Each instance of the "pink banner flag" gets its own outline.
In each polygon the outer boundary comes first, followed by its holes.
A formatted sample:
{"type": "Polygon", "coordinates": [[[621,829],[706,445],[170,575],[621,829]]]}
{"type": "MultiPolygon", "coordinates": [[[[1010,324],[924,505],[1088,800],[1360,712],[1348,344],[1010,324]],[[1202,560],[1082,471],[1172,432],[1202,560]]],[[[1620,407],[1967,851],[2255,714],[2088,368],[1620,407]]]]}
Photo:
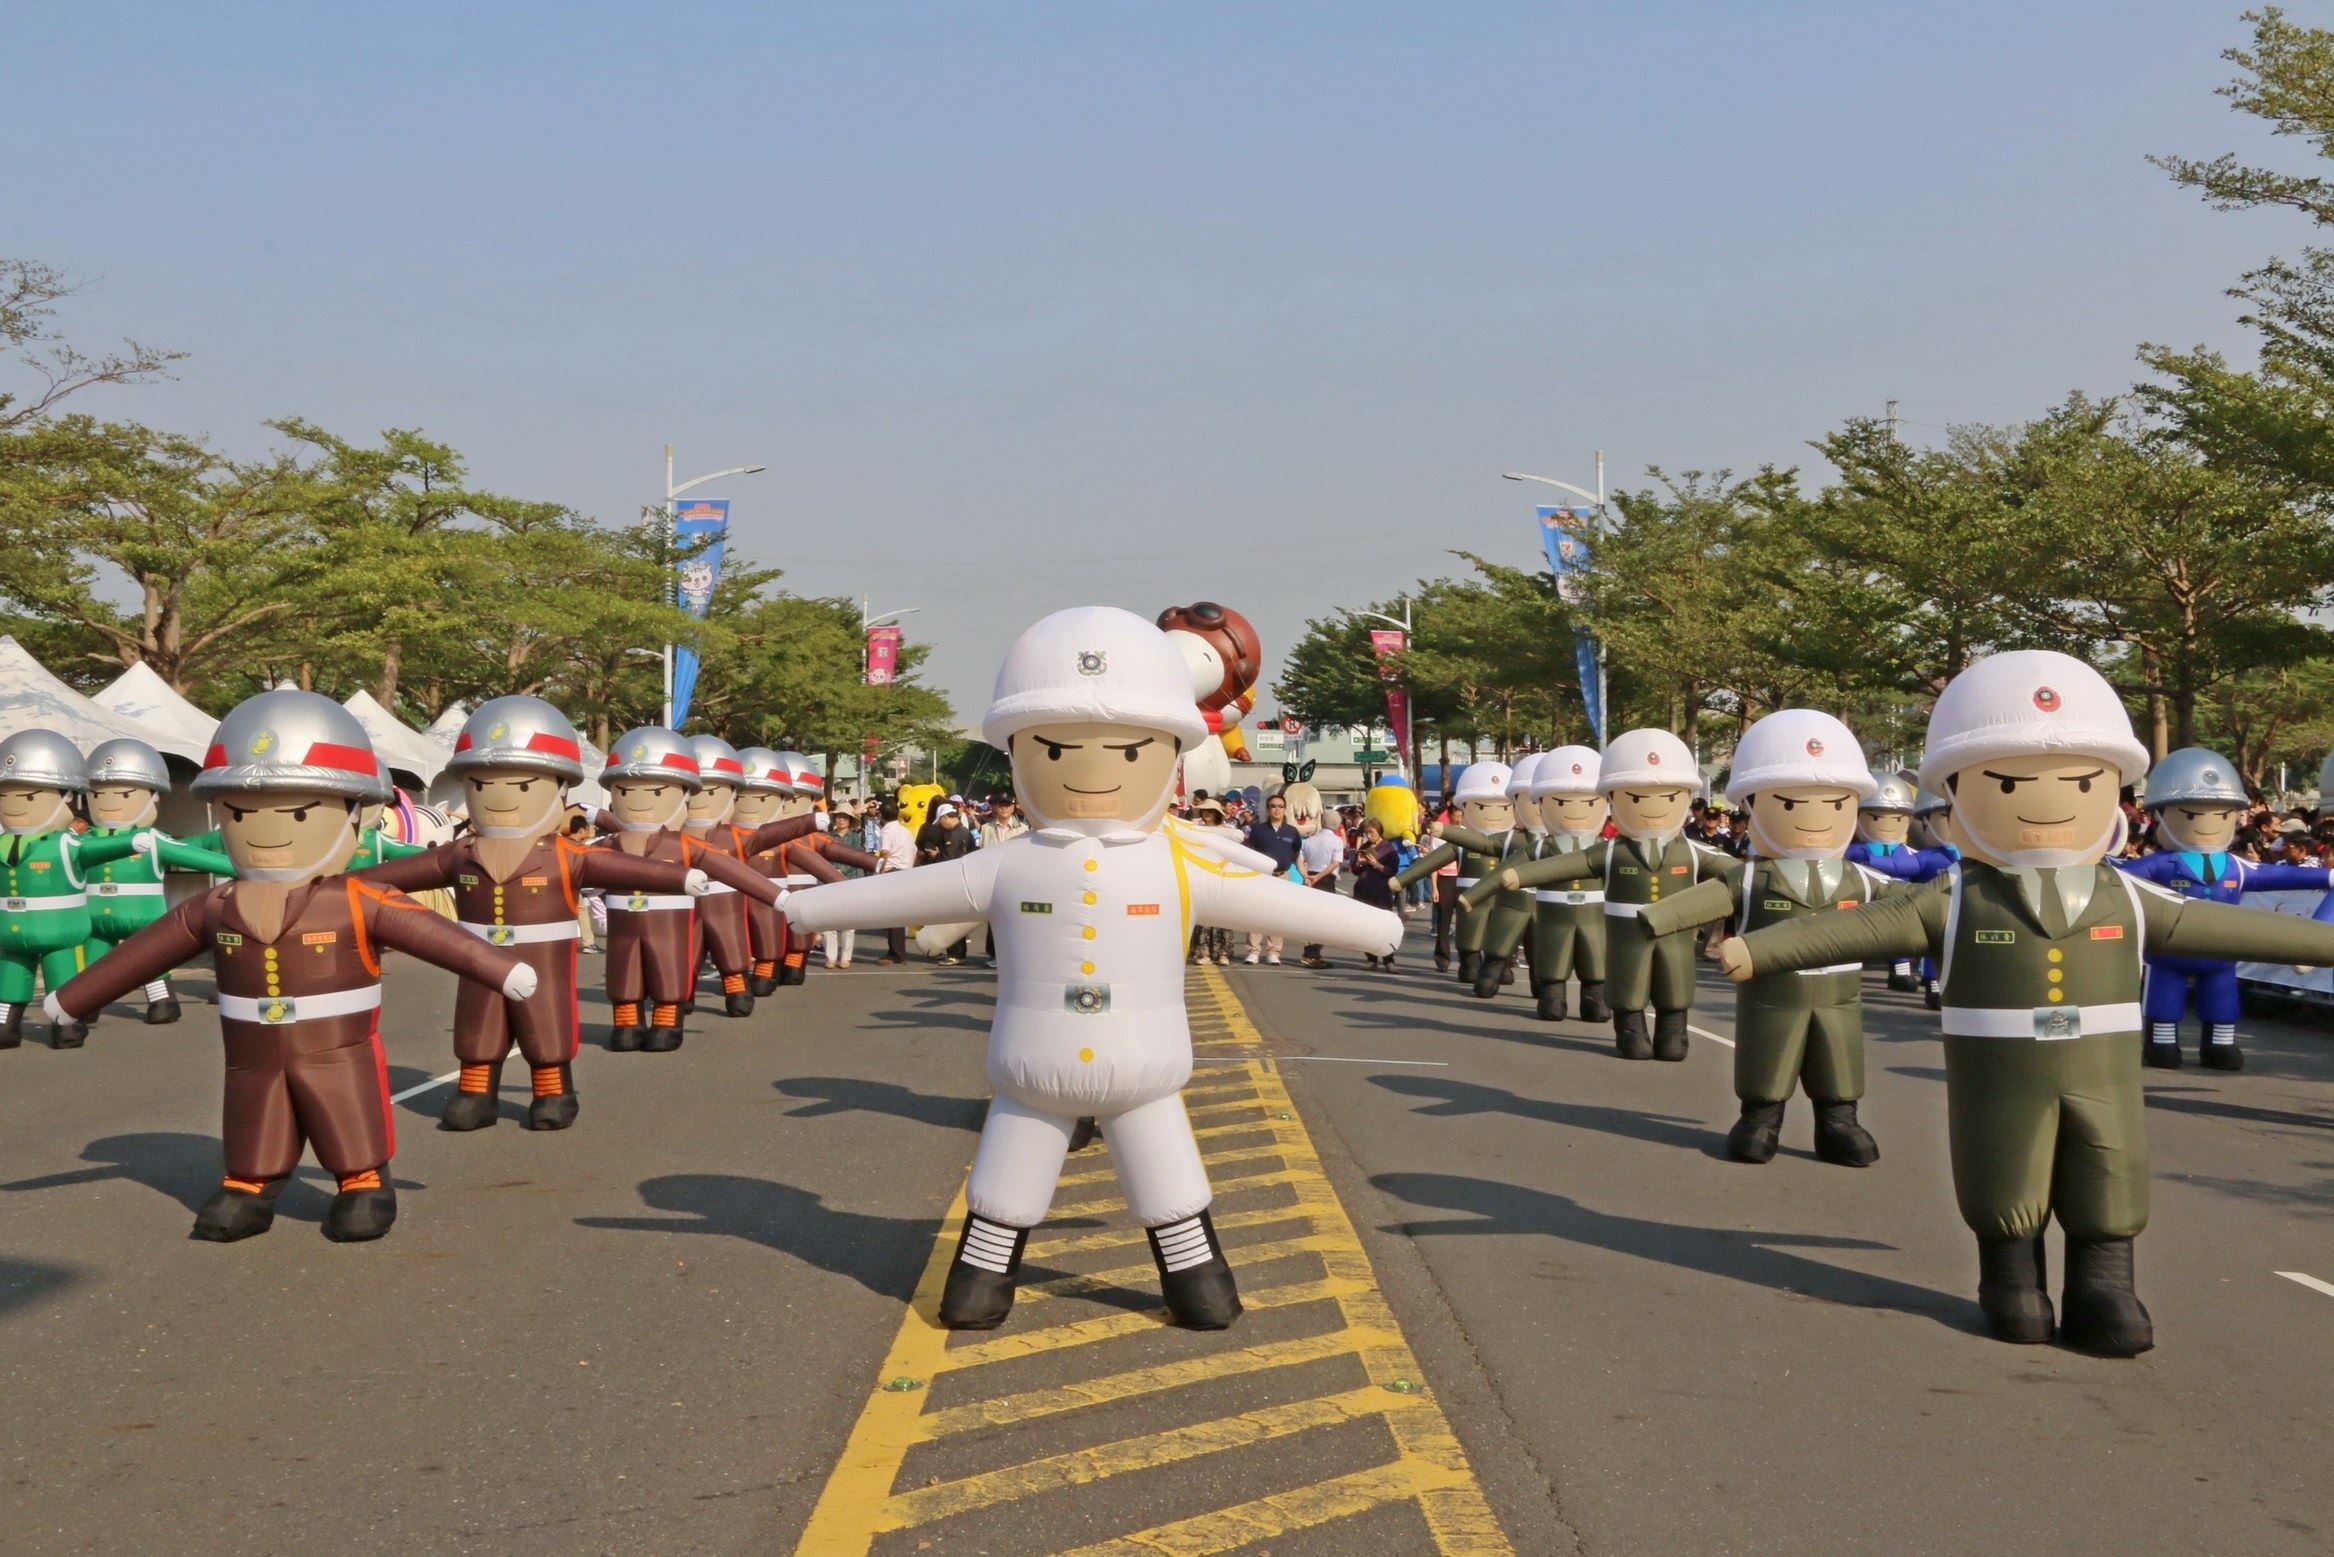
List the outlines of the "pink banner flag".
{"type": "Polygon", "coordinates": [[[1399,682],[1399,661],[1406,648],[1406,633],[1392,629],[1372,629],[1369,635],[1381,678],[1385,681],[1389,728],[1392,736],[1396,766],[1407,766],[1410,741],[1410,708],[1407,690],[1399,682]]]}
{"type": "Polygon", "coordinates": [[[866,662],[866,684],[873,686],[888,685],[895,681],[902,630],[896,625],[873,626],[867,629],[866,662]]]}

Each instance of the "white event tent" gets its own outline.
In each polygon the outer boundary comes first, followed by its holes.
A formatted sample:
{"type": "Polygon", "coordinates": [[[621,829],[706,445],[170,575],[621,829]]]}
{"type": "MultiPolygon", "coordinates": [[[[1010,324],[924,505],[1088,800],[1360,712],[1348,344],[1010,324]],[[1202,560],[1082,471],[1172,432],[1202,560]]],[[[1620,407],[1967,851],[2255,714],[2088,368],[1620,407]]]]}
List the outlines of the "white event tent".
{"type": "Polygon", "coordinates": [[[367,691],[360,691],[344,700],[344,706],[362,725],[383,764],[394,772],[410,775],[415,791],[426,790],[445,764],[451,752],[400,721],[367,691]]]}
{"type": "Polygon", "coordinates": [[[177,752],[200,764],[219,721],[187,700],[144,662],[139,662],[91,698],[92,703],[136,724],[143,739],[167,752],[177,752]],[[166,739],[179,744],[164,745],[166,739]]]}

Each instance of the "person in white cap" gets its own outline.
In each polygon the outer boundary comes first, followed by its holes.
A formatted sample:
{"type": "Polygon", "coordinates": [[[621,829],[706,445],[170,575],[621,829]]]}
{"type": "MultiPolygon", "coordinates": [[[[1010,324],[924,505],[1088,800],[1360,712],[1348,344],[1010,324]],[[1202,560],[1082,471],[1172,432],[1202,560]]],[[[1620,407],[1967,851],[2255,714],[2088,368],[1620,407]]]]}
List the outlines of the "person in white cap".
{"type": "Polygon", "coordinates": [[[2066,1273],[2058,1319],[2068,1344],[2099,1355],[2132,1356],[2153,1346],[2152,1321],[2134,1291],[2134,1241],[2149,1219],[2149,1172],[2140,1066],[2142,954],[2334,964],[2334,926],[2176,895],[2103,864],[2123,842],[2119,786],[2137,781],[2148,765],[2120,697],[2092,667],[2058,652],[2022,650],[1983,658],[1949,682],[1931,712],[1921,786],[1951,796],[1951,832],[1964,858],[1935,883],[1852,911],[1785,920],[1723,944],[1720,963],[1737,980],[1927,951],[1939,957],[1952,1170],[1961,1213],[1980,1243],[1979,1300],[1993,1334],[2009,1342],[2044,1343],[2053,1333],[2041,1235],[2054,1216],[2066,1233],[2066,1273]]]}
{"type": "MultiPolygon", "coordinates": [[[[1516,805],[1509,793],[1513,771],[1508,764],[1489,761],[1470,764],[1462,773],[1450,797],[1459,810],[1460,823],[1442,825],[1437,846],[1417,858],[1394,878],[1397,895],[1456,860],[1459,888],[1463,893],[1487,878],[1495,881],[1511,849],[1516,846],[1516,805]]],[[[1459,953],[1458,980],[1471,985],[1477,981],[1485,961],[1484,950],[1490,915],[1463,916],[1454,935],[1459,953]]]]}
{"type": "MultiPolygon", "coordinates": [[[[1577,976],[1581,985],[1581,1020],[1600,1024],[1612,1018],[1605,1000],[1606,926],[1601,889],[1577,883],[1536,889],[1530,947],[1537,1018],[1557,1022],[1568,1017],[1567,981],[1577,976]]],[[[1531,798],[1546,838],[1542,858],[1581,852],[1601,840],[1610,807],[1598,787],[1602,760],[1594,748],[1570,744],[1544,753],[1532,777],[1531,798]]]]}
{"type": "Polygon", "coordinates": [[[1147,1228],[1167,1304],[1179,1324],[1221,1329],[1240,1313],[1236,1285],[1208,1215],[1208,1180],[1180,1096],[1194,1059],[1184,1004],[1184,954],[1192,922],[1289,935],[1386,954],[1398,947],[1402,924],[1395,914],[1218,863],[1162,827],[1182,751],[1206,736],[1182,656],[1154,624],[1121,609],[1088,606],[1052,613],[1021,634],[1002,666],[981,734],[1010,755],[1016,792],[1037,825],[1032,833],[951,861],[824,887],[786,900],[788,918],[798,930],[986,921],[997,934],[1000,970],[987,1073],[995,1092],[970,1178],[968,1219],[943,1291],[940,1320],[952,1328],[992,1328],[1008,1314],[1026,1238],[1046,1213],[1079,1117],[1100,1119],[1133,1216],[1147,1228]]]}
{"type": "MultiPolygon", "coordinates": [[[[1722,876],[1645,909],[1642,922],[1657,933],[1693,928],[1735,915],[1742,929],[1857,908],[1895,886],[1889,879],[1843,857],[1858,827],[1859,807],[1878,787],[1852,731],[1829,713],[1783,708],[1751,724],[1737,747],[1724,794],[1746,813],[1754,858],[1735,862],[1722,876]]],[[[1727,1140],[1727,1153],[1737,1161],[1763,1165],[1775,1156],[1788,1099],[1802,1087],[1813,1105],[1815,1154],[1825,1162],[1860,1168],[1878,1160],[1878,1147],[1856,1113],[1865,1089],[1861,962],[1844,963],[1763,977],[1738,986],[1734,1080],[1741,1113],[1727,1140]]]]}
{"type": "Polygon", "coordinates": [[[1690,749],[1667,729],[1637,729],[1618,735],[1601,753],[1598,786],[1607,799],[1620,837],[1505,871],[1461,895],[1462,906],[1473,910],[1498,889],[1557,887],[1574,881],[1599,881],[1604,895],[1609,967],[1608,998],[1614,1014],[1617,1052],[1624,1058],[1682,1061],[1688,1054],[1687,1022],[1694,991],[1694,950],[1691,932],[1653,933],[1639,917],[1649,906],[1726,873],[1734,858],[1682,837],[1682,830],[1702,780],[1690,749]],[[1653,1031],[1647,1035],[1646,1010],[1654,1011],[1653,1031]]]}

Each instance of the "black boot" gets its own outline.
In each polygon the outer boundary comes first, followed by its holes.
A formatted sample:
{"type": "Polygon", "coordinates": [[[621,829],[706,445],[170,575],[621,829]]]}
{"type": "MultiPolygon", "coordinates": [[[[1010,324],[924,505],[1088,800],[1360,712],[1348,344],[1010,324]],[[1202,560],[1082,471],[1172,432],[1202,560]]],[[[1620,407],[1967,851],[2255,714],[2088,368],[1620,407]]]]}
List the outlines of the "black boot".
{"type": "Polygon", "coordinates": [[[1076,1120],[1067,1149],[1070,1153],[1080,1152],[1091,1146],[1100,1136],[1097,1120],[1092,1116],[1081,1116],[1076,1120]]]}
{"type": "Polygon", "coordinates": [[[2183,1062],[2177,1022],[2151,1022],[2142,1049],[2142,1062],[2147,1068],[2180,1069],[2183,1062]]]}
{"type": "Polygon", "coordinates": [[[727,1016],[734,1018],[741,1018],[751,1015],[755,1007],[755,997],[750,990],[743,990],[738,992],[726,994],[724,998],[724,1009],[727,1016]]]}
{"type": "Polygon", "coordinates": [[[2152,1320],[2134,1291],[2134,1241],[2129,1238],[2085,1241],[2069,1238],[2061,1307],[2063,1340],[2073,1348],[2093,1355],[2119,1358],[2136,1356],[2153,1348],[2152,1320]]]}
{"type": "Polygon", "coordinates": [[[2199,1064],[2205,1068],[2236,1073],[2243,1070],[2243,1055],[2233,1038],[2227,1041],[2212,1041],[2209,1036],[2209,1027],[2207,1040],[2199,1046],[2199,1064]]]}
{"type": "Polygon", "coordinates": [[[779,983],[784,986],[798,986],[806,983],[807,973],[807,963],[790,963],[782,964],[778,978],[779,983]]]}
{"type": "Polygon", "coordinates": [[[674,1025],[650,1027],[642,1037],[639,1047],[644,1052],[668,1053],[678,1049],[683,1044],[684,1030],[677,1020],[674,1025]]]}
{"type": "Polygon", "coordinates": [[[87,1040],[89,1029],[87,1023],[79,1020],[69,1019],[61,1024],[52,1023],[50,1030],[50,1047],[54,1050],[69,1050],[82,1048],[87,1040]]]}
{"type": "Polygon", "coordinates": [[[1516,959],[1512,954],[1500,962],[1500,986],[1512,986],[1516,981],[1516,959]]]}
{"type": "Polygon", "coordinates": [[[578,1116],[580,1104],[574,1091],[570,1064],[562,1063],[557,1068],[560,1090],[556,1093],[535,1095],[530,1102],[527,1123],[529,1130],[561,1130],[570,1127],[578,1116]]]}
{"type": "Polygon", "coordinates": [[[950,1329],[992,1330],[1010,1314],[1015,1295],[1017,1275],[1030,1230],[992,1222],[969,1214],[956,1253],[948,1272],[939,1309],[940,1323],[950,1329]]]}
{"type": "Polygon", "coordinates": [[[181,1005],[175,995],[166,995],[159,999],[148,1003],[144,1016],[145,1025],[163,1025],[179,1021],[182,1017],[181,1005]]]}
{"type": "Polygon", "coordinates": [[[1617,1051],[1622,1058],[1633,1060],[1650,1060],[1654,1053],[1652,1041],[1647,1034],[1644,1010],[1617,1012],[1614,1018],[1617,1051]]]}
{"type": "Polygon", "coordinates": [[[1480,974],[1483,957],[1479,951],[1461,951],[1459,958],[1457,972],[1458,981],[1471,985],[1476,982],[1480,974]]]}
{"type": "Polygon", "coordinates": [[[749,975],[748,984],[748,991],[758,998],[765,998],[773,994],[780,986],[777,976],[766,976],[759,974],[749,975]]]}
{"type": "Polygon", "coordinates": [[[24,1010],[23,1005],[16,1005],[9,1009],[5,1022],[0,1022],[0,1050],[18,1048],[22,1041],[22,1026],[24,1010]]]}
{"type": "Polygon", "coordinates": [[[1581,1020],[1600,1024],[1612,1019],[1612,1012],[1606,1001],[1603,981],[1582,980],[1581,989],[1581,1020]]]}
{"type": "Polygon", "coordinates": [[[337,1242],[359,1242],[379,1239],[388,1232],[396,1219],[397,1209],[394,1189],[385,1182],[379,1188],[338,1192],[331,1200],[321,1229],[328,1239],[337,1242]]]}
{"type": "Polygon", "coordinates": [[[457,1091],[448,1099],[439,1122],[440,1130],[458,1132],[473,1131],[493,1126],[499,1119],[499,1089],[501,1077],[501,1064],[492,1065],[487,1091],[481,1092],[457,1091]]]}
{"type": "Polygon", "coordinates": [[[1918,978],[1913,973],[1891,971],[1886,980],[1886,987],[1893,992],[1915,992],[1921,988],[1918,978]]]}
{"type": "Polygon", "coordinates": [[[1535,1017],[1541,1021],[1559,1022],[1567,1019],[1567,996],[1566,987],[1562,982],[1542,983],[1536,991],[1535,1017]]]}
{"type": "Polygon", "coordinates": [[[1670,1011],[1656,1010],[1655,1014],[1652,1044],[1652,1056],[1658,1060],[1672,1062],[1683,1061],[1688,1055],[1687,1011],[1670,1011]]]}
{"type": "Polygon", "coordinates": [[[2015,1344],[2041,1344],[2050,1341],[2054,1317],[2048,1292],[2045,1252],[2041,1235],[2028,1239],[1981,1240],[1979,1300],[1992,1337],[2015,1344]]]}
{"type": "Polygon", "coordinates": [[[639,1025],[612,1027],[606,1047],[612,1052],[637,1052],[642,1046],[646,1029],[639,1025]]]}
{"type": "Polygon", "coordinates": [[[1147,1229],[1164,1296],[1175,1323],[1196,1331],[1227,1329],[1242,1312],[1234,1277],[1214,1232],[1208,1213],[1204,1210],[1193,1217],[1159,1228],[1147,1229]]]}
{"type": "Polygon", "coordinates": [[[278,1179],[266,1183],[258,1193],[251,1193],[223,1186],[210,1197],[198,1212],[190,1237],[198,1241],[232,1242],[267,1232],[274,1218],[277,1198],[286,1180],[278,1179]]]}
{"type": "Polygon", "coordinates": [[[1481,962],[1472,985],[1472,992],[1478,999],[1490,999],[1496,996],[1512,969],[1511,959],[1496,958],[1486,955],[1481,962]]]}
{"type": "Polygon", "coordinates": [[[1925,1006],[1932,1011],[1942,1010],[1941,991],[1934,980],[1924,982],[1923,988],[1925,1006]]]}
{"type": "Polygon", "coordinates": [[[1434,961],[1438,972],[1449,973],[1452,967],[1451,954],[1446,950],[1438,950],[1434,953],[1434,961]]]}
{"type": "Polygon", "coordinates": [[[1746,1101],[1741,1104],[1740,1117],[1727,1136],[1726,1151],[1731,1160],[1750,1164],[1764,1164],[1772,1160],[1779,1148],[1779,1134],[1786,1108],[1785,1102],[1758,1102],[1746,1101]]]}
{"type": "Polygon", "coordinates": [[[1850,1100],[1815,1103],[1814,1149],[1818,1158],[1827,1163],[1851,1167],[1866,1167],[1877,1161],[1880,1156],[1876,1142],[1857,1117],[1857,1102],[1850,1100]]]}

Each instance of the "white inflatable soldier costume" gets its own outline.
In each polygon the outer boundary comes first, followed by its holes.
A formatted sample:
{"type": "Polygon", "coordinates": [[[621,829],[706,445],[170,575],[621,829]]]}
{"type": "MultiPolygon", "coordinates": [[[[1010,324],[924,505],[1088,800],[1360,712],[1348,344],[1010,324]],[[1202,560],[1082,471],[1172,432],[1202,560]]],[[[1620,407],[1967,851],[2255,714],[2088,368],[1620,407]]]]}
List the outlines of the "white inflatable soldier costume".
{"type": "Polygon", "coordinates": [[[1222,863],[1162,827],[1181,753],[1206,737],[1181,654],[1154,624],[1118,608],[1086,607],[1052,613],[1022,634],[1003,664],[981,734],[1011,756],[1016,793],[1036,824],[1032,833],[947,863],[827,885],[786,899],[788,919],[800,931],[985,920],[996,937],[1000,975],[987,1061],[993,1099],[970,1178],[968,1219],[943,1294],[940,1319],[951,1328],[991,1328],[1008,1314],[1028,1233],[1044,1219],[1080,1116],[1099,1119],[1133,1216],[1147,1228],[1168,1307],[1183,1326],[1222,1329],[1241,1312],[1233,1276],[1209,1220],[1210,1186],[1180,1095],[1194,1063],[1184,1003],[1185,949],[1193,922],[1391,954],[1403,933],[1397,915],[1222,863]]]}

